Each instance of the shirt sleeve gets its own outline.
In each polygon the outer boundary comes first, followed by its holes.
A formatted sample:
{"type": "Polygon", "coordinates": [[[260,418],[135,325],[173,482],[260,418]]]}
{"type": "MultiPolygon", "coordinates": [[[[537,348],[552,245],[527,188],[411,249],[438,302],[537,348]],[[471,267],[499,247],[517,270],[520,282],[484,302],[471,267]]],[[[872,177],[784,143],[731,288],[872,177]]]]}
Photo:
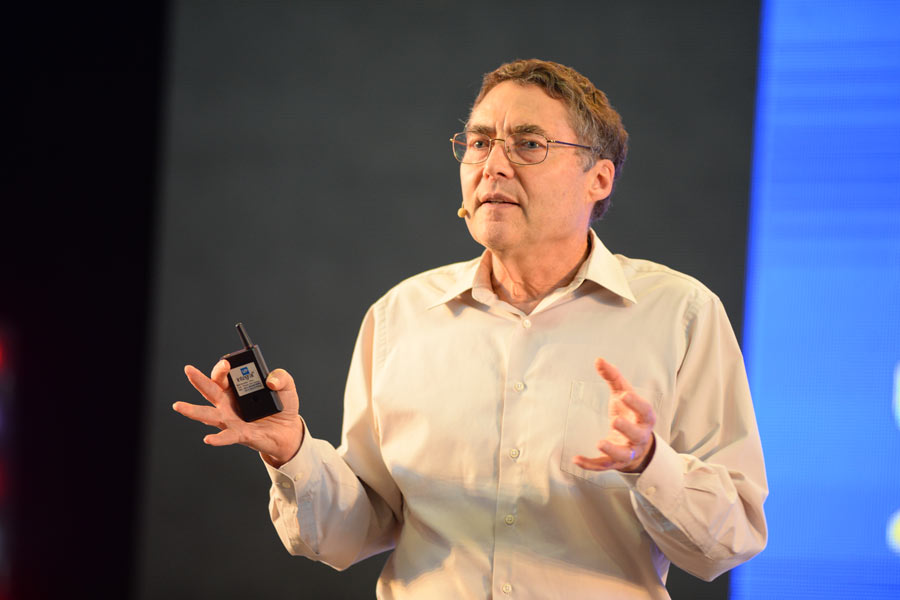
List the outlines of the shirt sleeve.
{"type": "Polygon", "coordinates": [[[393,548],[401,519],[401,495],[383,462],[378,448],[371,404],[375,323],[374,310],[370,309],[363,322],[354,351],[345,392],[342,444],[336,450],[329,442],[311,437],[308,428],[300,450],[289,462],[276,469],[266,464],[271,480],[269,512],[282,543],[290,553],[321,561],[340,571],[366,557],[393,548]]]}
{"type": "Polygon", "coordinates": [[[643,527],[669,559],[685,571],[708,581],[757,554],[765,547],[767,535],[763,504],[768,492],[762,450],[741,352],[722,305],[717,298],[713,298],[686,316],[686,350],[677,375],[675,396],[670,425],[657,423],[655,453],[644,472],[638,476],[624,476],[633,489],[632,504],[643,527]]]}

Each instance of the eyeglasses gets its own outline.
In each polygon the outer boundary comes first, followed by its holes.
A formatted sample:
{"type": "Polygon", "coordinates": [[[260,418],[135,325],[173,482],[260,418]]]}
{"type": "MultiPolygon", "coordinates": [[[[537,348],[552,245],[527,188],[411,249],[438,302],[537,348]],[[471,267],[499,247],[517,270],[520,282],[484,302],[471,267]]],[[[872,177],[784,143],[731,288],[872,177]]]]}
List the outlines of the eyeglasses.
{"type": "Polygon", "coordinates": [[[511,163],[519,165],[532,165],[541,163],[547,158],[550,144],[557,144],[591,150],[590,146],[583,145],[549,139],[539,133],[516,133],[509,136],[505,139],[491,138],[486,134],[474,132],[460,132],[455,134],[450,138],[453,155],[462,164],[478,164],[486,161],[490,153],[494,142],[498,141],[502,142],[507,156],[511,163]]]}

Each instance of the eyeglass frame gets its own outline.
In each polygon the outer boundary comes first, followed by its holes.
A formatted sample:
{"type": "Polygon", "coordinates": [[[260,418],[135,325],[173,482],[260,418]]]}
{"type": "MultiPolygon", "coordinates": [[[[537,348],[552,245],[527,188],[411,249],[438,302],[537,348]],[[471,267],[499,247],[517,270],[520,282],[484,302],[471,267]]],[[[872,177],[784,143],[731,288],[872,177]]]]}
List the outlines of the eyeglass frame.
{"type": "Polygon", "coordinates": [[[546,161],[549,154],[549,144],[557,144],[585,149],[593,151],[594,147],[556,140],[551,140],[541,133],[533,132],[521,132],[513,133],[512,135],[526,134],[542,136],[547,141],[548,145],[546,154],[542,160],[534,163],[525,163],[514,161],[510,153],[510,150],[506,143],[507,138],[491,138],[486,134],[475,131],[462,131],[454,134],[448,139],[451,143],[451,152],[455,159],[461,164],[480,164],[486,162],[489,158],[495,142],[499,141],[503,142],[503,148],[506,156],[510,163],[521,166],[531,166],[540,164],[546,161]],[[455,147],[455,140],[458,135],[471,134],[483,135],[488,138],[490,146],[484,159],[476,162],[464,162],[456,156],[455,147]]]}

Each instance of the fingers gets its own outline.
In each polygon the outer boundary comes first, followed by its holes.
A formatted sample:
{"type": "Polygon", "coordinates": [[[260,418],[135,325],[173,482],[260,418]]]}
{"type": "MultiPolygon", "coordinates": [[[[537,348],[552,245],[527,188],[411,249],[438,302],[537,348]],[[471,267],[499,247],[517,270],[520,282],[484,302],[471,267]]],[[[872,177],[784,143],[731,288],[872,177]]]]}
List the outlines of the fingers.
{"type": "Polygon", "coordinates": [[[222,429],[226,427],[219,410],[216,407],[195,405],[184,402],[177,402],[173,404],[173,409],[177,412],[193,420],[222,429]]]}
{"type": "Polygon", "coordinates": [[[627,440],[629,444],[636,446],[640,446],[648,442],[651,435],[651,428],[633,423],[627,419],[620,417],[614,420],[612,424],[613,429],[620,432],[627,440]]]}
{"type": "Polygon", "coordinates": [[[630,446],[623,446],[614,444],[608,440],[602,440],[597,446],[599,450],[608,456],[621,466],[625,466],[634,461],[636,457],[640,456],[640,452],[637,448],[630,446]]]}
{"type": "Polygon", "coordinates": [[[653,405],[648,402],[636,393],[632,391],[610,398],[610,415],[615,415],[629,417],[628,421],[633,421],[639,425],[649,426],[651,430],[656,423],[656,411],[653,410],[653,405]],[[622,404],[627,407],[627,411],[622,408],[622,404]]]}
{"type": "Polygon", "coordinates": [[[587,470],[598,471],[617,470],[622,471],[628,471],[630,466],[634,463],[640,464],[643,455],[634,448],[627,446],[622,446],[614,444],[607,440],[602,440],[597,446],[601,453],[598,457],[586,457],[579,455],[573,458],[573,463],[582,468],[587,470]]]}
{"type": "Polygon", "coordinates": [[[586,470],[599,471],[609,470],[614,468],[614,462],[610,457],[605,456],[590,458],[579,455],[573,458],[573,463],[586,470]]]}
{"type": "Polygon", "coordinates": [[[229,387],[227,375],[231,367],[228,361],[224,359],[222,359],[214,366],[209,377],[224,391],[228,391],[229,387]]]}
{"type": "Polygon", "coordinates": [[[240,443],[240,437],[236,430],[230,429],[226,429],[215,434],[211,434],[204,437],[203,442],[212,446],[225,446],[240,443]]]}
{"type": "Polygon", "coordinates": [[[652,405],[633,390],[629,392],[622,394],[619,399],[635,413],[638,423],[650,425],[652,427],[656,422],[655,412],[652,405]]]}
{"type": "Polygon", "coordinates": [[[602,358],[596,358],[595,367],[598,373],[607,383],[612,393],[609,402],[609,411],[611,431],[607,438],[600,441],[597,446],[602,455],[596,458],[574,457],[573,462],[582,468],[599,471],[613,469],[625,472],[638,472],[643,470],[652,455],[654,446],[653,427],[656,421],[656,416],[653,406],[636,392],[617,368],[602,358]]]}
{"type": "Polygon", "coordinates": [[[213,381],[197,369],[191,365],[186,365],[184,369],[185,373],[193,387],[205,397],[213,406],[217,406],[227,399],[224,390],[213,381]]]}
{"type": "Polygon", "coordinates": [[[595,367],[600,376],[604,378],[613,392],[623,392],[632,391],[630,384],[618,370],[618,369],[611,364],[607,362],[602,358],[597,358],[595,362],[595,367]]]}
{"type": "Polygon", "coordinates": [[[584,469],[596,471],[616,470],[626,473],[641,473],[653,458],[655,447],[655,438],[651,433],[649,439],[644,443],[637,445],[628,444],[624,445],[614,443],[608,438],[601,441],[596,445],[601,454],[597,457],[591,458],[580,456],[573,457],[573,463],[584,469]]]}
{"type": "Polygon", "coordinates": [[[299,403],[293,378],[284,369],[276,369],[267,377],[266,386],[278,393],[285,410],[253,423],[245,423],[236,411],[235,400],[228,381],[229,362],[221,359],[213,368],[210,379],[190,364],[184,370],[190,382],[213,406],[201,406],[183,402],[175,402],[172,409],[189,418],[220,429],[218,433],[208,435],[203,439],[206,444],[214,446],[241,444],[263,453],[282,464],[295,455],[303,439],[303,423],[298,414],[299,403]]]}
{"type": "Polygon", "coordinates": [[[646,423],[652,426],[655,422],[655,413],[652,405],[639,395],[635,391],[616,367],[601,358],[596,358],[595,367],[597,371],[607,382],[615,397],[611,399],[611,413],[620,414],[612,404],[614,402],[620,401],[635,413],[638,423],[646,423]]]}

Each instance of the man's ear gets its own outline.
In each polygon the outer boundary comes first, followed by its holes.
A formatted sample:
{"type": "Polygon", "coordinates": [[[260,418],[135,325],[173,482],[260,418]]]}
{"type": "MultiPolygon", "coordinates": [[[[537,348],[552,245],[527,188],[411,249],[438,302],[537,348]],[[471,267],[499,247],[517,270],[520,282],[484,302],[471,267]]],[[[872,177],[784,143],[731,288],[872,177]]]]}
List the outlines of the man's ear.
{"type": "Polygon", "coordinates": [[[611,160],[607,159],[600,159],[593,165],[589,171],[589,187],[588,191],[590,200],[592,204],[608,197],[612,191],[615,174],[615,168],[611,160]]]}

